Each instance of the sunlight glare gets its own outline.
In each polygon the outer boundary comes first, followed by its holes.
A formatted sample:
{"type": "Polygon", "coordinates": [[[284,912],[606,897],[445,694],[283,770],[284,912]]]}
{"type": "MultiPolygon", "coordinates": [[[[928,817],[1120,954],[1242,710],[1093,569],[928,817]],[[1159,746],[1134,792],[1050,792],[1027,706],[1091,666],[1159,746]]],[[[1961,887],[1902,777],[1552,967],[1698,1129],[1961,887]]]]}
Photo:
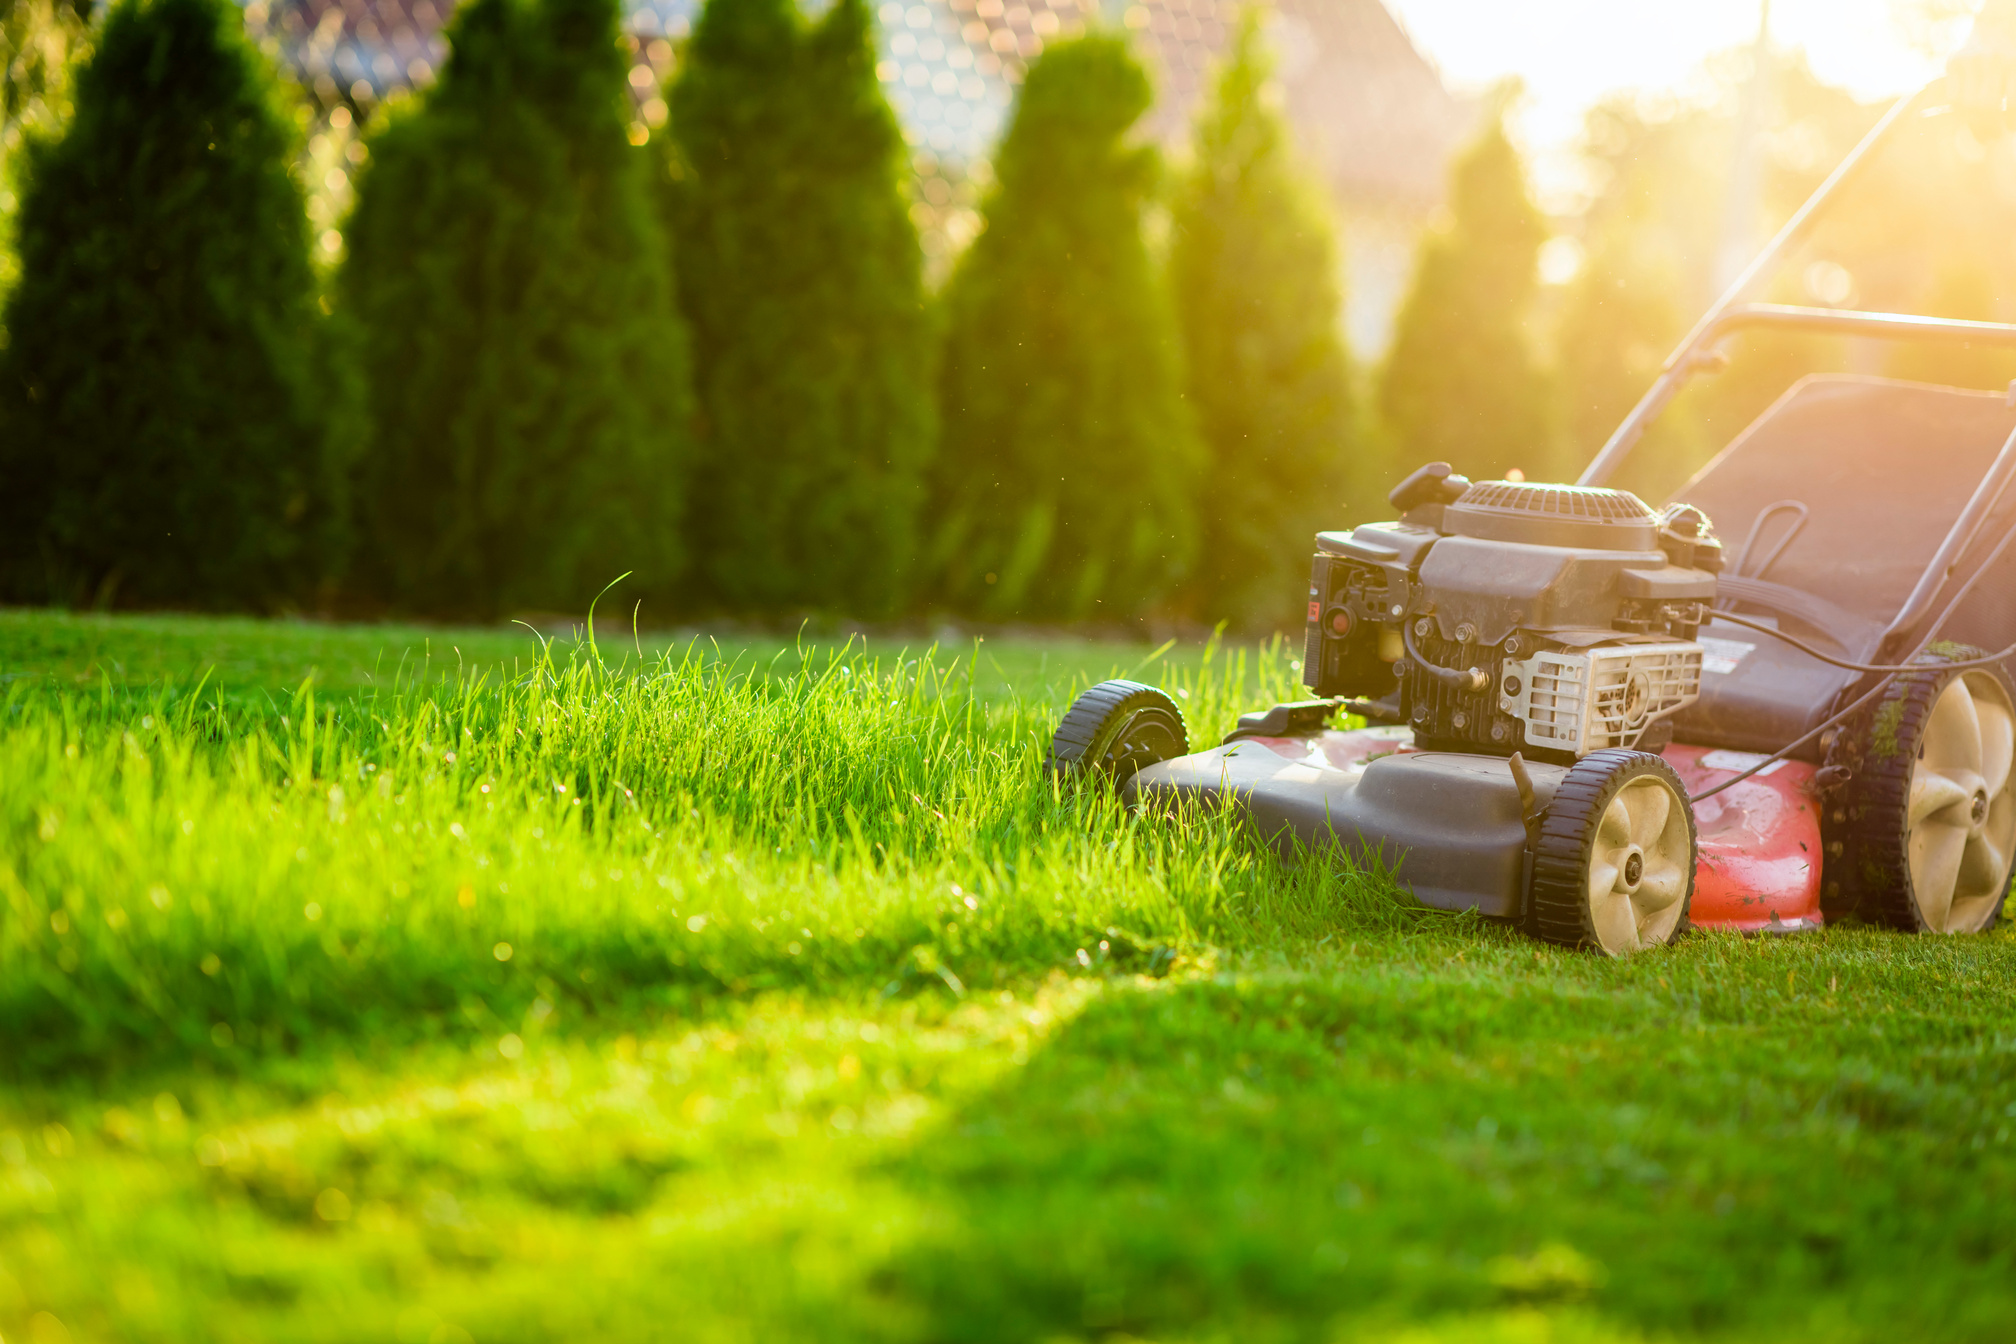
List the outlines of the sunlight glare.
{"type": "MultiPolygon", "coordinates": [[[[1574,189],[1562,160],[1577,138],[1587,109],[1617,91],[1682,89],[1694,81],[1704,60],[1718,51],[1749,44],[1757,34],[1761,0],[1698,0],[1683,6],[1657,0],[1391,0],[1388,7],[1457,92],[1479,93],[1510,77],[1522,81],[1526,96],[1515,117],[1515,133],[1536,156],[1542,196],[1574,189]]],[[[1898,94],[1938,75],[1944,55],[1913,45],[1909,15],[1949,4],[1942,0],[1772,0],[1771,31],[1779,46],[1804,50],[1817,76],[1868,99],[1898,94]]],[[[1939,36],[1964,37],[1965,27],[1949,25],[1939,36]]]]}

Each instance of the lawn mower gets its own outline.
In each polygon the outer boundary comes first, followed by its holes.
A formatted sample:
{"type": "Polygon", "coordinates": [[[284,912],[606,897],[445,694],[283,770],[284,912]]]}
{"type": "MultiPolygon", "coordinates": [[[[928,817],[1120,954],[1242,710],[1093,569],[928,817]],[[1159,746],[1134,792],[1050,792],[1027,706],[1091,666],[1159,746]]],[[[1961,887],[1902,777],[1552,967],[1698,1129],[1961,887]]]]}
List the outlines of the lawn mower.
{"type": "Polygon", "coordinates": [[[1851,913],[1919,933],[1980,933],[1998,920],[2016,859],[2016,686],[2006,665],[2016,646],[2016,397],[1857,376],[1811,376],[1797,383],[1659,510],[1606,483],[1688,379],[1716,362],[1723,337],[1760,328],[2016,347],[2016,325],[1747,303],[1744,296],[1803,236],[1886,136],[1908,116],[1927,112],[1937,84],[1896,104],[1684,340],[1652,387],[1574,484],[1467,480],[1441,462],[1414,471],[1389,496],[1398,518],[1316,536],[1302,673],[1312,698],[1245,715],[1221,745],[1193,752],[1177,702],[1153,686],[1110,680],[1080,695],[1056,730],[1047,764],[1066,779],[1110,779],[1132,807],[1236,808],[1279,844],[1372,857],[1427,906],[1516,921],[1537,937],[1619,956],[1672,941],[1691,925],[1794,934],[1851,913]]]}

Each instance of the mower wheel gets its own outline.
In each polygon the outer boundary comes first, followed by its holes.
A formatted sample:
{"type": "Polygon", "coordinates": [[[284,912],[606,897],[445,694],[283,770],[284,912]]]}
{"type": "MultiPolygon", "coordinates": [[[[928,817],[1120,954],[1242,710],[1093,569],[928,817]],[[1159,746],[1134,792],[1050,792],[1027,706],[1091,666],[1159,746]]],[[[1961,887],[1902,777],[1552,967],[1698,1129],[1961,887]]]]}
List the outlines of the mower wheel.
{"type": "Polygon", "coordinates": [[[1118,787],[1147,765],[1189,754],[1187,731],[1180,709],[1168,695],[1156,688],[1126,680],[1110,680],[1090,688],[1078,697],[1057,727],[1045,765],[1046,772],[1073,783],[1097,777],[1118,787]]]}
{"type": "Polygon", "coordinates": [[[1541,939],[1573,946],[1588,946],[1614,957],[1669,943],[1685,931],[1696,871],[1697,845],[1694,819],[1684,783],[1659,754],[1608,748],[1585,756],[1570,769],[1546,810],[1535,836],[1529,898],[1529,929],[1541,939]]]}
{"type": "MultiPolygon", "coordinates": [[[[1937,666],[1949,659],[1935,656],[1926,670],[1898,677],[1872,712],[1851,723],[1831,755],[1850,770],[1850,781],[1826,804],[1823,902],[1830,915],[1855,913],[1909,932],[1956,934],[1992,929],[2005,903],[2016,855],[2016,794],[2011,788],[2012,763],[2016,763],[2016,685],[2001,666],[1957,671],[1937,666]]],[[[1981,656],[1973,649],[1954,649],[1952,661],[1981,656]]]]}

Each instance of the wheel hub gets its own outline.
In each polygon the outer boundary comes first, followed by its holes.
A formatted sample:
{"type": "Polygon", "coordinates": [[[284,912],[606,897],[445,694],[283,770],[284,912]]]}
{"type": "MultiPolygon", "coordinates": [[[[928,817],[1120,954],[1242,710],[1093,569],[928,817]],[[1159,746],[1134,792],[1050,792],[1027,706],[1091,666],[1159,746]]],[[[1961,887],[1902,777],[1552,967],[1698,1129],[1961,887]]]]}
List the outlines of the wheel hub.
{"type": "Polygon", "coordinates": [[[2016,755],[2016,709],[1997,678],[1977,671],[1955,676],[1930,704],[1910,781],[1905,842],[1911,896],[1921,926],[1936,933],[1974,932],[1985,926],[2000,903],[2016,848],[2016,797],[2010,792],[2012,755],[2016,755]]]}
{"type": "Polygon", "coordinates": [[[1684,798],[1656,776],[1642,775],[1625,783],[1601,813],[1590,848],[1587,887],[1591,923],[1599,945],[1614,956],[1667,942],[1680,919],[1691,874],[1692,850],[1684,798]]]}

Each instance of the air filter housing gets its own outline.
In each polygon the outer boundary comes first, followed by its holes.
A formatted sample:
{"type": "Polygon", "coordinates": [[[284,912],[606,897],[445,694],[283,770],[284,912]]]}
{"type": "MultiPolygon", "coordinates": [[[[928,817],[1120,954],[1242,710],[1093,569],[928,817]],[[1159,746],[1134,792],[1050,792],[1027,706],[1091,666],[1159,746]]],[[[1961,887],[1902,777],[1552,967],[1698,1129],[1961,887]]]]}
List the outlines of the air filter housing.
{"type": "Polygon", "coordinates": [[[1558,484],[1493,481],[1476,483],[1444,511],[1443,532],[1484,540],[1590,550],[1652,552],[1659,550],[1659,516],[1637,496],[1625,491],[1558,484]]]}

